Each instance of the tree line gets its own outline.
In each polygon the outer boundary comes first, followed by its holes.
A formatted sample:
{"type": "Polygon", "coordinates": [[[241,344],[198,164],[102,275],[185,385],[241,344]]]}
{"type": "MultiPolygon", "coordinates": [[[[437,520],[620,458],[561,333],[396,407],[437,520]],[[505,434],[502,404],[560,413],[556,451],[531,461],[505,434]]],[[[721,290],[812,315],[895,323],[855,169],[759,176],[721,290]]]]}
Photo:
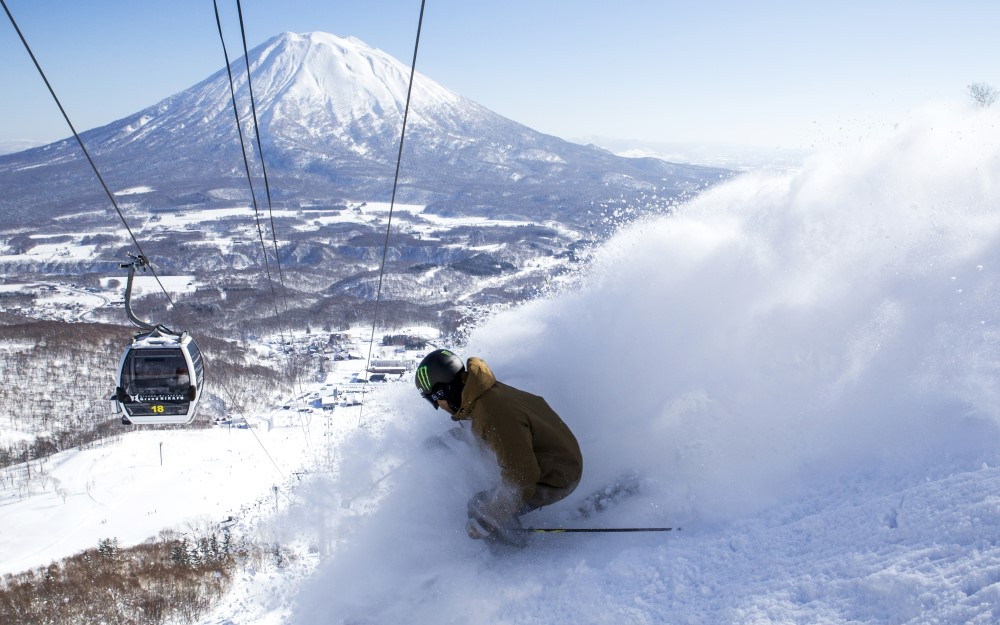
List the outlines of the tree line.
{"type": "Polygon", "coordinates": [[[227,529],[183,535],[168,530],[140,545],[122,549],[116,539],[102,539],[97,546],[60,561],[21,573],[5,575],[0,583],[0,623],[27,625],[95,625],[102,624],[161,625],[167,623],[192,623],[203,617],[231,586],[234,576],[242,569],[285,565],[290,557],[279,545],[254,544],[242,539],[235,539],[227,529]]]}

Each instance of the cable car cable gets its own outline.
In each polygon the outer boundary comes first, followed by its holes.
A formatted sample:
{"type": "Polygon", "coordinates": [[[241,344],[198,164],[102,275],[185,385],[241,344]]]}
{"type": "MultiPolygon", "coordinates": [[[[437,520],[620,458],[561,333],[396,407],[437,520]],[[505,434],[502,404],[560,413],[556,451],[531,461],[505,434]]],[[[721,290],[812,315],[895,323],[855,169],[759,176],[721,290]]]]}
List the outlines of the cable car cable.
{"type": "Polygon", "coordinates": [[[280,476],[284,479],[284,475],[281,469],[262,442],[260,438],[253,430],[245,414],[230,387],[220,379],[220,383],[229,395],[232,405],[240,415],[246,425],[248,430],[252,433],[264,453],[274,466],[280,476]]]}
{"type": "MultiPolygon", "coordinates": [[[[366,364],[366,371],[371,368],[371,359],[375,336],[379,307],[387,257],[394,205],[397,191],[407,123],[413,86],[416,74],[415,70],[425,6],[425,0],[421,0],[420,8],[406,99],[404,109],[399,144],[388,217],[376,293],[371,336],[366,364]]],[[[359,427],[361,427],[364,405],[362,405],[359,417],[359,427]]]]}
{"type": "MultiPolygon", "coordinates": [[[[223,34],[217,0],[213,0],[213,4],[218,32],[223,50],[233,106],[245,169],[253,203],[256,225],[263,252],[266,273],[271,292],[275,316],[278,321],[279,333],[284,334],[277,305],[277,298],[267,256],[267,251],[260,222],[260,215],[252,180],[245,142],[236,101],[235,88],[228,51],[223,34]]],[[[287,292],[285,288],[274,224],[271,197],[264,159],[260,141],[260,136],[250,74],[250,70],[241,5],[237,0],[242,39],[247,69],[247,78],[259,155],[268,204],[275,257],[282,289],[284,307],[287,312],[287,292]]],[[[240,408],[231,389],[223,385],[234,407],[251,429],[245,415],[240,408]]],[[[256,433],[252,432],[263,450],[281,475],[280,469],[256,433]]]]}
{"type": "Polygon", "coordinates": [[[271,293],[275,317],[278,322],[279,332],[283,334],[283,330],[277,305],[277,298],[269,265],[267,249],[260,223],[260,215],[252,180],[249,163],[246,153],[246,147],[236,100],[234,81],[227,49],[223,35],[217,0],[213,0],[218,31],[224,54],[229,82],[233,107],[247,179],[250,190],[256,225],[264,257],[265,270],[271,293]]]}
{"type": "MultiPolygon", "coordinates": [[[[72,132],[83,153],[107,195],[142,258],[148,258],[144,253],[135,235],[129,225],[113,194],[109,188],[85,146],[79,134],[72,123],[66,111],[46,76],[27,41],[6,4],[5,0],[0,1],[10,21],[61,113],[72,132]]],[[[154,268],[150,264],[150,269],[153,275],[171,306],[175,305],[161,281],[154,268]]]]}
{"type": "Polygon", "coordinates": [[[273,245],[275,254],[275,260],[282,289],[282,295],[285,313],[288,311],[287,296],[287,290],[284,283],[278,246],[269,184],[262,147],[254,94],[252,84],[248,53],[241,2],[237,0],[237,9],[239,17],[241,35],[247,72],[248,91],[250,98],[251,109],[257,146],[266,194],[273,245]]]}

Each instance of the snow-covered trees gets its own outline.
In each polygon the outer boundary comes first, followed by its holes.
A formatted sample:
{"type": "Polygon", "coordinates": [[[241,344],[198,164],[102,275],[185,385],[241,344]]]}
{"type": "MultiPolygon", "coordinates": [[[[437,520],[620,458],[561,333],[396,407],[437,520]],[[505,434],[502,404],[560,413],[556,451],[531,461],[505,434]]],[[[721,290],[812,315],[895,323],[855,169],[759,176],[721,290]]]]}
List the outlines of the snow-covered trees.
{"type": "Polygon", "coordinates": [[[144,625],[194,622],[204,615],[228,589],[235,573],[245,566],[259,567],[273,559],[277,545],[252,545],[236,540],[225,530],[210,530],[207,534],[189,536],[167,531],[141,545],[125,548],[119,546],[117,539],[102,539],[96,548],[41,568],[14,575],[5,575],[0,583],[0,623],[48,623],[54,625],[79,625],[103,623],[134,623],[144,625]]]}
{"type": "Polygon", "coordinates": [[[976,104],[982,107],[990,107],[1000,96],[1000,91],[986,83],[976,82],[967,86],[967,92],[976,104]]]}

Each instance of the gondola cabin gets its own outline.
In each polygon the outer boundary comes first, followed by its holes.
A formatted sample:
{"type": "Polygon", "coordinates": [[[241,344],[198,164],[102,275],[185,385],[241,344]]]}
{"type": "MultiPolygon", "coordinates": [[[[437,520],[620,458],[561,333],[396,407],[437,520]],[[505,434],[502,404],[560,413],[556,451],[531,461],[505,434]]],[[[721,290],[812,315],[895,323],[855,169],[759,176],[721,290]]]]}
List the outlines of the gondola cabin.
{"type": "Polygon", "coordinates": [[[202,356],[195,342],[188,333],[173,334],[161,327],[156,327],[150,332],[137,335],[126,349],[120,361],[117,387],[114,398],[122,415],[122,422],[126,424],[186,424],[193,420],[204,382],[204,369],[202,356]]]}

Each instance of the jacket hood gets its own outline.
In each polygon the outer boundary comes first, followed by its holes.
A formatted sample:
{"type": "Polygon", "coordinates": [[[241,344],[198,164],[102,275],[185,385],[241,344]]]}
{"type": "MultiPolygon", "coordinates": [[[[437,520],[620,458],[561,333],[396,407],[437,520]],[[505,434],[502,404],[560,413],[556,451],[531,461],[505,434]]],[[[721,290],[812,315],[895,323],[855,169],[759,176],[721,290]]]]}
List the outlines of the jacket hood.
{"type": "Polygon", "coordinates": [[[463,375],[463,387],[461,409],[457,414],[453,415],[452,419],[456,421],[469,418],[469,409],[482,395],[497,383],[495,376],[485,361],[477,357],[472,357],[467,360],[465,373],[463,375]]]}

